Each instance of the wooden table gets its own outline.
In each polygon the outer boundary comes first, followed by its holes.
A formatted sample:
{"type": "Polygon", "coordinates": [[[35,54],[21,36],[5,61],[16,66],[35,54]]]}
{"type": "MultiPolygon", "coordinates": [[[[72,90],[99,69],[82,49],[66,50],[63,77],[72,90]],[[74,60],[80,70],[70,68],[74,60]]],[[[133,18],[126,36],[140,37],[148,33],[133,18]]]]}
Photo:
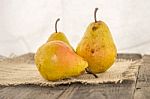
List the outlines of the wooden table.
{"type": "Polygon", "coordinates": [[[28,85],[10,86],[8,87],[0,86],[0,99],[150,99],[150,55],[143,55],[143,56],[140,54],[118,54],[118,57],[121,58],[131,59],[135,60],[143,58],[143,66],[142,64],[139,68],[138,75],[136,78],[136,81],[127,81],[129,80],[124,81],[121,83],[114,84],[114,83],[103,84],[95,85],[87,85],[79,84],[63,85],[55,87],[43,87],[32,85],[28,85]]]}

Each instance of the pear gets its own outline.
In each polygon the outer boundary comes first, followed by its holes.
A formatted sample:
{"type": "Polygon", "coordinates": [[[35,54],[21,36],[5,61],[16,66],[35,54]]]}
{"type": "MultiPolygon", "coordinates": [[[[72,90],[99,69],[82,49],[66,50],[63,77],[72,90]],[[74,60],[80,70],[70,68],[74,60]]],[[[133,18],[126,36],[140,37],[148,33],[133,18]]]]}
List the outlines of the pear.
{"type": "Polygon", "coordinates": [[[62,41],[66,43],[72,48],[67,38],[64,33],[60,32],[57,32],[57,24],[60,19],[61,18],[58,18],[55,23],[55,32],[51,34],[47,41],[48,42],[56,40],[58,40],[62,41]]]}
{"type": "Polygon", "coordinates": [[[91,72],[95,73],[99,73],[104,72],[112,66],[112,65],[115,61],[117,54],[117,50],[115,45],[110,31],[107,25],[102,21],[97,21],[96,18],[96,13],[98,9],[99,8],[95,8],[94,14],[95,22],[90,23],[82,39],[78,45],[76,49],[76,53],[82,57],[87,61],[89,65],[88,68],[91,72]]]}
{"type": "Polygon", "coordinates": [[[35,63],[39,71],[43,78],[45,78],[47,80],[53,81],[63,79],[72,77],[81,75],[86,70],[84,69],[88,67],[88,63],[81,57],[76,54],[71,47],[62,41],[52,41],[44,44],[38,49],[34,57],[35,61],[35,63]]]}

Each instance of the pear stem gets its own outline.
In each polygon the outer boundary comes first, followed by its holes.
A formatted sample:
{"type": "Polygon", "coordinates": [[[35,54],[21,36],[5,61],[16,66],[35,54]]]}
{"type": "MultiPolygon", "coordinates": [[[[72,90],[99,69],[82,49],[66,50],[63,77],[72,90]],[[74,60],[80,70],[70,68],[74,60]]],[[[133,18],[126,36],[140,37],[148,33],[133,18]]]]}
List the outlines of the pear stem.
{"type": "Polygon", "coordinates": [[[61,18],[58,18],[55,23],[55,31],[57,34],[57,24],[60,19],[61,18]]]}
{"type": "Polygon", "coordinates": [[[94,14],[95,24],[97,22],[96,15],[98,8],[95,8],[94,14]]]}
{"type": "Polygon", "coordinates": [[[95,78],[98,78],[98,76],[92,72],[87,68],[85,68],[85,70],[88,74],[92,74],[95,78]]]}

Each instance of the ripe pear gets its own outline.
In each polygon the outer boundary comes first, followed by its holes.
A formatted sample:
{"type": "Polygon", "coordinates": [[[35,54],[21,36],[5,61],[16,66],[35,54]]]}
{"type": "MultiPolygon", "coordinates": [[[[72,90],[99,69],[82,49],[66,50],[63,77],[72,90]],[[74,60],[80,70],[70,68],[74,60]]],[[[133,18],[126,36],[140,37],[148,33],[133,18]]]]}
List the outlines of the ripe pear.
{"type": "Polygon", "coordinates": [[[84,69],[88,67],[88,63],[81,57],[76,54],[71,47],[62,41],[52,41],[44,44],[38,49],[34,57],[36,65],[39,71],[43,78],[46,78],[44,79],[54,81],[56,80],[63,79],[75,76],[81,75],[86,70],[84,69]]]}
{"type": "Polygon", "coordinates": [[[99,73],[104,72],[109,68],[110,68],[115,61],[117,54],[117,50],[115,45],[110,31],[107,25],[102,21],[97,21],[96,18],[96,13],[98,9],[99,8],[95,8],[94,14],[95,22],[93,22],[88,26],[86,31],[82,39],[78,45],[76,51],[76,53],[82,57],[87,61],[89,65],[88,68],[91,72],[95,73],[99,73]]]}
{"type": "Polygon", "coordinates": [[[47,41],[48,42],[58,40],[62,41],[66,43],[72,48],[67,38],[64,33],[60,32],[57,32],[57,24],[60,19],[61,18],[58,18],[55,23],[55,32],[51,34],[47,41]]]}

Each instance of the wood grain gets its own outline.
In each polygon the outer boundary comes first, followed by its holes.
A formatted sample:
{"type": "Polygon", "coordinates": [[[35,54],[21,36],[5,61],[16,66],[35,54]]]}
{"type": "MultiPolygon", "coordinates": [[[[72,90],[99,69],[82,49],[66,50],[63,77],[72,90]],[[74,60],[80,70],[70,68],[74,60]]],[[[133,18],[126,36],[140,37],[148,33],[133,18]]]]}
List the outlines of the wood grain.
{"type": "Polygon", "coordinates": [[[150,99],[150,55],[144,55],[143,59],[144,61],[142,66],[140,67],[139,72],[139,73],[136,86],[134,97],[136,99],[150,99]]]}
{"type": "MultiPolygon", "coordinates": [[[[147,99],[149,90],[145,89],[147,88],[142,85],[146,80],[146,83],[149,83],[149,78],[150,72],[148,75],[148,71],[147,73],[142,73],[143,70],[143,72],[147,71],[145,70],[146,69],[149,70],[148,67],[149,66],[150,66],[148,62],[149,59],[145,58],[148,56],[144,57],[146,61],[145,65],[140,68],[141,72],[138,73],[141,74],[137,77],[139,77],[137,85],[135,81],[130,81],[126,80],[121,83],[110,83],[106,84],[90,85],[77,84],[67,85],[63,85],[52,88],[53,87],[44,87],[29,85],[23,85],[12,87],[11,86],[5,87],[0,87],[0,99],[41,99],[131,99],[135,97],[135,99],[138,99],[140,96],[143,97],[146,96],[147,99]],[[145,95],[141,95],[145,92],[147,92],[147,96],[145,95]],[[138,89],[139,88],[143,88],[143,92],[141,89],[138,89]],[[137,89],[135,91],[135,88],[137,88],[137,89]],[[144,67],[145,69],[142,69],[144,67]],[[134,94],[135,92],[135,96],[134,94]]],[[[143,57],[139,54],[118,54],[118,58],[125,59],[131,59],[135,60],[140,59],[143,57]]],[[[146,84],[147,87],[150,84],[146,84]]]]}
{"type": "Polygon", "coordinates": [[[118,53],[117,56],[118,59],[132,59],[133,60],[142,59],[142,55],[137,53],[118,53]]]}
{"type": "Polygon", "coordinates": [[[30,86],[25,85],[21,86],[10,87],[0,88],[0,99],[113,99],[111,98],[118,99],[130,99],[133,97],[134,83],[132,82],[124,82],[126,83],[118,84],[106,84],[94,85],[90,85],[74,84],[69,87],[70,86],[60,86],[52,88],[50,87],[30,86]]]}
{"type": "Polygon", "coordinates": [[[108,84],[92,85],[76,85],[75,89],[76,87],[76,89],[73,93],[73,94],[69,96],[71,98],[65,98],[68,99],[131,99],[133,96],[134,87],[134,83],[127,83],[125,84],[108,84]]]}
{"type": "Polygon", "coordinates": [[[55,99],[61,95],[69,86],[59,86],[54,88],[50,87],[43,87],[37,86],[27,85],[23,85],[21,86],[20,86],[0,88],[0,99],[55,99]]]}

